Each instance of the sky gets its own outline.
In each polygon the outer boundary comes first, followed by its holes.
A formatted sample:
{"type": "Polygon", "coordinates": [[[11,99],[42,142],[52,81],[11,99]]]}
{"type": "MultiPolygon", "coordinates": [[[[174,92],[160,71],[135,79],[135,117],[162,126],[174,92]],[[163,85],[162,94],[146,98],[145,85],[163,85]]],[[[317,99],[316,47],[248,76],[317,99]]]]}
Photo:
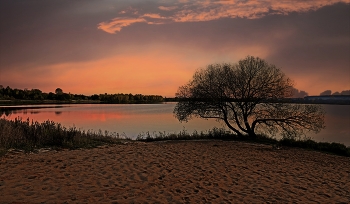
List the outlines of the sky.
{"type": "Polygon", "coordinates": [[[339,91],[350,89],[350,0],[208,0],[202,1],[192,0],[52,0],[0,0],[0,85],[23,89],[39,89],[45,92],[53,92],[59,87],[65,92],[90,95],[104,93],[154,94],[169,97],[174,97],[178,87],[187,83],[197,69],[203,68],[212,63],[235,63],[249,55],[261,58],[275,65],[294,81],[296,89],[305,91],[310,95],[318,95],[326,90],[339,91]]]}

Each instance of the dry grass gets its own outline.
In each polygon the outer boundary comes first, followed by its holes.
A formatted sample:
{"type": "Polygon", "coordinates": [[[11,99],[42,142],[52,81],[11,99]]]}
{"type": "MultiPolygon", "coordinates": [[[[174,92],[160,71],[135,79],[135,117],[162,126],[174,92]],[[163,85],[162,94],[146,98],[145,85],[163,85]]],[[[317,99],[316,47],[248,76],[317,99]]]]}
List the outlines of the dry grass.
{"type": "Polygon", "coordinates": [[[15,149],[21,149],[27,151],[32,151],[32,150],[46,147],[75,149],[78,148],[90,148],[106,144],[120,143],[128,138],[119,138],[115,135],[108,132],[97,131],[99,132],[87,131],[87,132],[79,130],[74,127],[68,128],[64,127],[60,124],[49,120],[41,123],[27,120],[23,121],[20,117],[13,120],[7,120],[3,118],[0,118],[0,153],[12,148],[15,149]]]}

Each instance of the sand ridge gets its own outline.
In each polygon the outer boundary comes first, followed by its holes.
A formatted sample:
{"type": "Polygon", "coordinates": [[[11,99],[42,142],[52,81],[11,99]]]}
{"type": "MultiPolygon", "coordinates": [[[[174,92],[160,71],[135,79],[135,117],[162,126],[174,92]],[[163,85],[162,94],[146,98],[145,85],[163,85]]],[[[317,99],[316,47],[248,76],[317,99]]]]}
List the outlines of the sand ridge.
{"type": "Polygon", "coordinates": [[[34,154],[12,153],[0,158],[0,203],[269,203],[350,203],[350,158],[293,148],[284,148],[277,150],[268,145],[252,144],[230,141],[173,141],[148,143],[138,142],[133,142],[122,145],[105,146],[93,149],[50,151],[34,154]]]}

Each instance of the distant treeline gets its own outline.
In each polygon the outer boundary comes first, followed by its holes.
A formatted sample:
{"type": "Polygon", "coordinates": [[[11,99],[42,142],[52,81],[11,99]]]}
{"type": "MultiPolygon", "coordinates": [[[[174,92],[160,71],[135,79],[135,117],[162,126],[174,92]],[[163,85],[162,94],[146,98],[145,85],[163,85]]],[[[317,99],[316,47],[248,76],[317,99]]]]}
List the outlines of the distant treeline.
{"type": "Polygon", "coordinates": [[[31,100],[42,101],[46,100],[63,101],[88,101],[86,100],[93,101],[103,103],[152,103],[164,102],[164,98],[159,95],[125,94],[121,93],[115,94],[96,94],[89,96],[78,94],[64,93],[62,89],[58,88],[54,92],[45,93],[38,89],[30,89],[32,90],[26,89],[23,90],[19,89],[13,89],[8,86],[5,88],[0,84],[0,100],[31,100]]]}

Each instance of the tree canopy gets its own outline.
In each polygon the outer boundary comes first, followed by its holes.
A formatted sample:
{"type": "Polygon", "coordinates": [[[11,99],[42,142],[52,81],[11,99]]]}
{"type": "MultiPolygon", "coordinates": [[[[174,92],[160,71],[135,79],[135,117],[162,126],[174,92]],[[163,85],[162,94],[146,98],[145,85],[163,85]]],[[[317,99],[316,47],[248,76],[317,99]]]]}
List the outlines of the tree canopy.
{"type": "Polygon", "coordinates": [[[175,107],[174,112],[175,117],[180,121],[187,121],[193,117],[208,118],[213,118],[222,121],[233,131],[238,135],[248,135],[254,137],[258,134],[275,134],[279,133],[286,137],[295,137],[300,135],[307,131],[319,132],[324,126],[324,112],[321,106],[317,105],[294,104],[282,103],[281,99],[292,96],[294,92],[293,83],[280,69],[262,59],[249,56],[235,64],[223,63],[225,64],[210,64],[204,69],[200,69],[195,72],[192,79],[186,84],[178,89],[176,96],[180,101],[175,107]]]}

